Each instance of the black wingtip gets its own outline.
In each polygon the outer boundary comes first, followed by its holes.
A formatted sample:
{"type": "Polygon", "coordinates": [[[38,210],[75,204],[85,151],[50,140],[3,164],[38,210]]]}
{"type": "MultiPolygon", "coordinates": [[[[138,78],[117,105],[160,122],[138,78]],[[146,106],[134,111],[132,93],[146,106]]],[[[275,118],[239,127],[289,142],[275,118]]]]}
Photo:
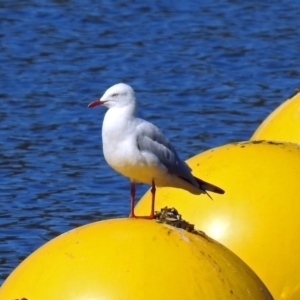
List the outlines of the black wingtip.
{"type": "MultiPolygon", "coordinates": [[[[194,177],[198,184],[199,184],[199,188],[203,190],[207,193],[206,191],[208,191],[220,194],[224,194],[225,192],[224,190],[210,183],[204,181],[196,177],[194,177]]],[[[209,197],[211,198],[210,195],[209,197]]]]}
{"type": "Polygon", "coordinates": [[[224,190],[216,186],[213,186],[214,188],[213,192],[220,194],[224,194],[226,192],[224,190]]]}

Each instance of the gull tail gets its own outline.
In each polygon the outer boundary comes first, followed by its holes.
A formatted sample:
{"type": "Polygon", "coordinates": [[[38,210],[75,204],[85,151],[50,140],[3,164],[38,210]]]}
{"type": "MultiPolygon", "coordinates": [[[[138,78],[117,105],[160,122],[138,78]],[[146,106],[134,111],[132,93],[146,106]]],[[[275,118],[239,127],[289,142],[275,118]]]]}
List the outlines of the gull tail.
{"type": "Polygon", "coordinates": [[[210,183],[204,181],[196,177],[194,177],[198,184],[200,189],[201,189],[211,198],[207,192],[208,191],[220,194],[224,194],[225,192],[224,190],[210,183]]]}

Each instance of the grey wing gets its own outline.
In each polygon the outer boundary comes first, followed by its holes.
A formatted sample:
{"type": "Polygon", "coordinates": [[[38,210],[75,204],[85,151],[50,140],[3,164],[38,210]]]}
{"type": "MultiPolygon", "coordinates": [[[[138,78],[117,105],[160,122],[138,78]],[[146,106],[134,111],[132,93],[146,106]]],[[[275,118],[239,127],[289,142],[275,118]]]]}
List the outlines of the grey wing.
{"type": "Polygon", "coordinates": [[[185,162],[180,159],[176,151],[170,142],[156,126],[148,122],[144,121],[137,126],[137,147],[142,151],[146,151],[155,155],[159,159],[160,163],[164,165],[167,169],[169,173],[176,175],[188,181],[193,185],[198,186],[198,185],[191,173],[191,170],[185,162]]]}

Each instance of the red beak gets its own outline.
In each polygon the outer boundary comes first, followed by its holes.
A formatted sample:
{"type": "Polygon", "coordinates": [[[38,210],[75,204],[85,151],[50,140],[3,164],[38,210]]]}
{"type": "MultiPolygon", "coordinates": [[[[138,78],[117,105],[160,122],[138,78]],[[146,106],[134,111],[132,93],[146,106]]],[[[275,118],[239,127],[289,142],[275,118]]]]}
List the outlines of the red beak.
{"type": "Polygon", "coordinates": [[[88,108],[92,108],[93,107],[104,104],[106,102],[99,100],[98,100],[91,102],[88,106],[88,108]]]}

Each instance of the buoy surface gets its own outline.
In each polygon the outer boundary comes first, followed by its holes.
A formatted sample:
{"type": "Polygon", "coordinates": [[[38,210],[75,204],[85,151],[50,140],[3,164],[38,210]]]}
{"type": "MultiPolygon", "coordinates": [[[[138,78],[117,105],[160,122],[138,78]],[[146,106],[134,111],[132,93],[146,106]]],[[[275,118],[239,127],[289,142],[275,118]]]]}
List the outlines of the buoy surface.
{"type": "Polygon", "coordinates": [[[289,142],[300,143],[300,93],[298,89],[298,92],[293,96],[285,101],[270,114],[261,124],[254,133],[250,140],[265,140],[284,141],[289,142]]]}
{"type": "Polygon", "coordinates": [[[50,241],[33,253],[16,268],[4,283],[0,290],[0,300],[7,300],[24,298],[29,300],[78,299],[188,299],[206,299],[210,300],[235,299],[272,299],[265,286],[249,267],[228,249],[211,239],[163,224],[159,224],[151,220],[129,219],[115,219],[90,224],[70,231],[50,241]]]}

